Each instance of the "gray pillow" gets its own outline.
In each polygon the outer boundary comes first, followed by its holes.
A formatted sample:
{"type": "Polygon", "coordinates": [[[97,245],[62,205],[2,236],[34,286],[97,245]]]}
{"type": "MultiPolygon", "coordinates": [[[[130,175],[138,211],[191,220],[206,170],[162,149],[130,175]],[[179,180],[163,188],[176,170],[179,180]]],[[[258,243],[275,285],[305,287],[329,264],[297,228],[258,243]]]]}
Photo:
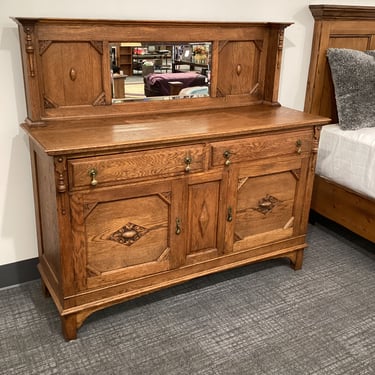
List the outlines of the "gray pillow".
{"type": "Polygon", "coordinates": [[[335,93],[340,128],[344,130],[354,130],[366,127],[375,127],[375,50],[371,51],[359,51],[350,49],[328,48],[327,55],[331,70],[335,93]]]}

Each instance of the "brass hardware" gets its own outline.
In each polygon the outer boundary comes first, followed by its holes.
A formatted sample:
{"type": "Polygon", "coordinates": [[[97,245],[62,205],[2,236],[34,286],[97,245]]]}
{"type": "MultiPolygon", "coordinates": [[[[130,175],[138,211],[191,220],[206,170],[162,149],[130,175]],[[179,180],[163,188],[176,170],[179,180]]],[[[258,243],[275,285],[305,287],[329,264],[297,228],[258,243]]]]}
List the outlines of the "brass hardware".
{"type": "Polygon", "coordinates": [[[184,162],[186,166],[185,165],[185,170],[186,172],[190,172],[190,170],[191,166],[190,166],[192,162],[192,158],[189,156],[187,157],[185,157],[184,162]]]}
{"type": "Polygon", "coordinates": [[[93,186],[95,186],[99,183],[98,182],[96,179],[97,174],[97,170],[94,168],[90,170],[89,170],[88,174],[91,178],[91,182],[89,183],[93,186]]]}
{"type": "Polygon", "coordinates": [[[228,222],[232,222],[233,218],[232,211],[232,207],[228,207],[227,214],[227,220],[228,222]]]}
{"type": "Polygon", "coordinates": [[[176,220],[176,229],[175,231],[176,235],[182,234],[181,233],[181,221],[178,217],[176,220]]]}
{"type": "Polygon", "coordinates": [[[231,163],[230,159],[231,153],[231,152],[227,150],[225,151],[224,151],[223,155],[225,159],[226,159],[224,163],[226,165],[224,166],[229,166],[231,163]]]}
{"type": "Polygon", "coordinates": [[[302,142],[299,138],[296,142],[296,148],[297,148],[296,152],[299,154],[303,153],[302,152],[302,142]]]}

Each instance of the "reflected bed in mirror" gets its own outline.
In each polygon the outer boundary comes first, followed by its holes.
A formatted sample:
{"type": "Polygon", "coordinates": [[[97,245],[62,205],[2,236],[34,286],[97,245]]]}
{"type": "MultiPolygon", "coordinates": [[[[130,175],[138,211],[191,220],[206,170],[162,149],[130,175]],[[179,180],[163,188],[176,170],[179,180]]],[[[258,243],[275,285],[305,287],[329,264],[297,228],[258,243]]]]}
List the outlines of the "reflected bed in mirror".
{"type": "Polygon", "coordinates": [[[112,42],[109,53],[111,64],[112,86],[112,103],[122,103],[128,101],[161,100],[167,100],[183,98],[193,98],[206,97],[210,95],[211,42],[162,43],[154,42],[112,42]]]}

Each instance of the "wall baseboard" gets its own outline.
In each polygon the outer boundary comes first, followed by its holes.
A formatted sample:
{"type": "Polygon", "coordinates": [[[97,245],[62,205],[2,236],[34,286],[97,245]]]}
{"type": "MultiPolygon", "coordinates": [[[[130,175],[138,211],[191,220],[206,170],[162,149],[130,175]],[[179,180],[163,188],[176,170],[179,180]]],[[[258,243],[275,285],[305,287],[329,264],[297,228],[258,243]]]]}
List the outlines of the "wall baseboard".
{"type": "Polygon", "coordinates": [[[37,269],[38,258],[34,258],[25,260],[0,266],[0,288],[2,288],[22,283],[40,278],[40,275],[37,269]]]}

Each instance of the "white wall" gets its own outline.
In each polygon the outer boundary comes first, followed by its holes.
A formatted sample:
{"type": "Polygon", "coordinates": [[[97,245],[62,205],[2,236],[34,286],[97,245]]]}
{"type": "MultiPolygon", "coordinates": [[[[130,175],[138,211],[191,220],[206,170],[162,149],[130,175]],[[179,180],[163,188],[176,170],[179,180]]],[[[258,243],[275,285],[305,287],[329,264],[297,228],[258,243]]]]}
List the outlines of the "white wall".
{"type": "Polygon", "coordinates": [[[0,0],[0,7],[0,265],[16,262],[37,256],[37,251],[31,177],[27,140],[19,126],[26,114],[17,26],[9,17],[64,17],[136,19],[183,20],[244,21],[290,21],[295,23],[286,30],[284,54],[279,96],[281,104],[297,109],[303,108],[313,28],[313,20],[308,8],[309,3],[323,3],[365,5],[375,5],[375,0],[351,1],[267,0],[192,0],[181,2],[162,3],[154,0],[139,0],[135,1],[117,0],[63,0],[0,0]]]}

